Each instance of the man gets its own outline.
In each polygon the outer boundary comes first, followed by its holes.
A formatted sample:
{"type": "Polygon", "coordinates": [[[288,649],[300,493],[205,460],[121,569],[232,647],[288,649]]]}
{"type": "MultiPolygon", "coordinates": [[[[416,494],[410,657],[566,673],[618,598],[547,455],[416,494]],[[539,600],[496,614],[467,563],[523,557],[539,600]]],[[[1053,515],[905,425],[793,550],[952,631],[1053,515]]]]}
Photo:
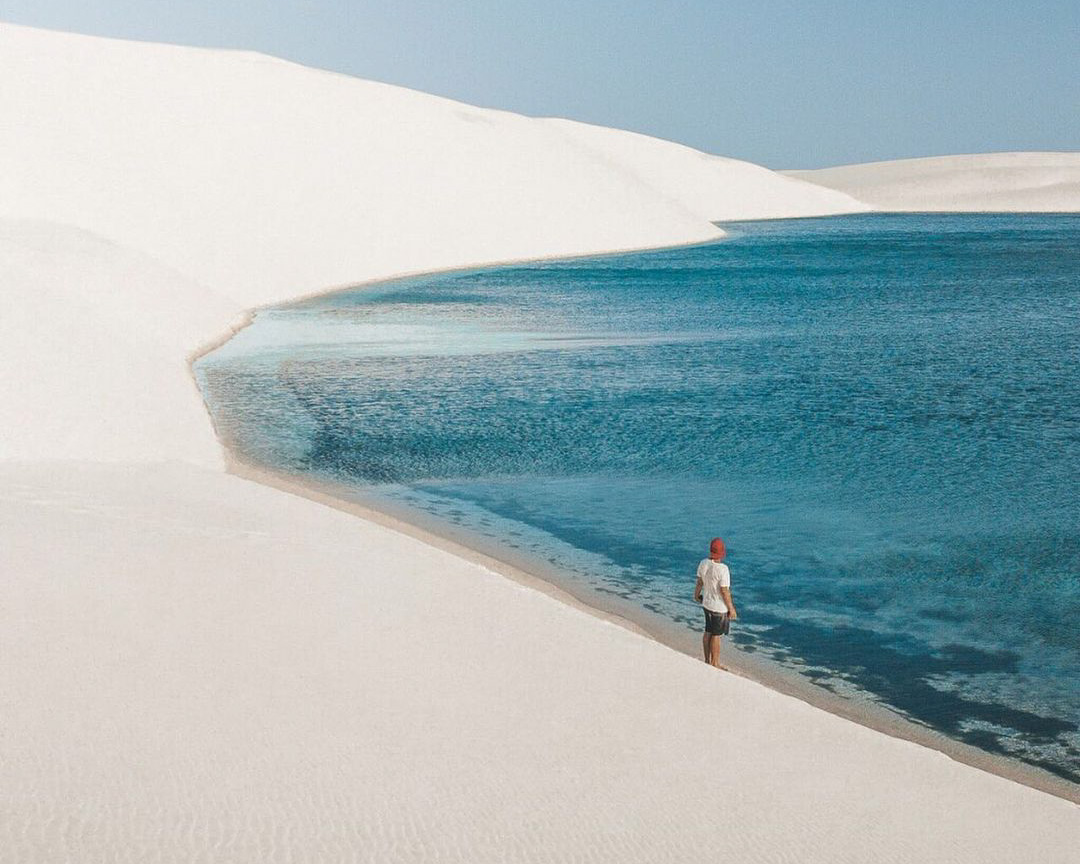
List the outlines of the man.
{"type": "Polygon", "coordinates": [[[731,620],[737,619],[737,613],[730,590],[730,571],[722,561],[726,554],[725,542],[720,538],[713,538],[710,544],[709,557],[701,561],[697,569],[697,577],[694,592],[694,600],[703,605],[705,617],[705,630],[703,636],[704,661],[717,668],[722,668],[719,661],[722,636],[729,632],[731,620]]]}

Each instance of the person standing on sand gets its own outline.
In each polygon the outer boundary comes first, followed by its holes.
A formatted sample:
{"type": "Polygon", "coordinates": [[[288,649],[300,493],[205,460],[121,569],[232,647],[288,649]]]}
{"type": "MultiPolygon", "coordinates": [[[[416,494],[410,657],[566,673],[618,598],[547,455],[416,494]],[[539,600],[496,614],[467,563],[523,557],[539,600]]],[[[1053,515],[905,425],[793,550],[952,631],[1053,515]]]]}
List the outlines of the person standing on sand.
{"type": "Polygon", "coordinates": [[[705,630],[703,636],[703,649],[705,661],[714,667],[721,668],[719,660],[722,637],[729,632],[730,622],[738,617],[730,589],[730,570],[722,561],[726,554],[725,543],[720,537],[711,540],[709,556],[701,561],[698,567],[694,595],[695,601],[702,604],[705,616],[705,630]]]}

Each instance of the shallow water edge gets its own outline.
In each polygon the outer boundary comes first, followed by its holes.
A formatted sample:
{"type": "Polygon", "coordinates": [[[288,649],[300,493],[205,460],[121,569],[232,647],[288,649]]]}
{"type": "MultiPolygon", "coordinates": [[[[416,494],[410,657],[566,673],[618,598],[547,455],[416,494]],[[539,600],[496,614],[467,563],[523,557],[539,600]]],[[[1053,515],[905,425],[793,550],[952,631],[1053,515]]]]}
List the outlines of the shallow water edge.
{"type": "MultiPolygon", "coordinates": [[[[227,472],[237,477],[311,500],[408,536],[527,586],[589,615],[624,628],[685,655],[700,659],[700,637],[667,618],[613,595],[593,590],[534,560],[512,560],[505,548],[496,548],[421,513],[404,507],[391,509],[384,500],[359,495],[355,489],[328,481],[252,465],[225,445],[227,472]]],[[[878,703],[841,696],[818,687],[797,672],[738,649],[730,638],[724,644],[724,662],[728,674],[737,674],[766,687],[873,730],[935,750],[956,761],[1080,805],[1080,787],[1035,766],[989,753],[951,738],[915,722],[878,703]]]]}
{"type": "MultiPolygon", "coordinates": [[[[685,597],[686,614],[673,621],[650,603],[634,604],[612,585],[591,585],[570,563],[543,556],[492,530],[486,530],[433,508],[430,513],[385,490],[377,476],[366,483],[338,484],[337,478],[322,472],[313,477],[290,463],[263,459],[241,446],[242,438],[231,441],[231,430],[211,413],[211,419],[231,463],[250,462],[232,473],[247,476],[253,471],[260,482],[327,503],[451,551],[461,557],[528,584],[599,617],[621,624],[696,659],[700,654],[697,614],[685,597]]],[[[1054,777],[1045,782],[1039,760],[1026,764],[1000,750],[991,753],[948,737],[948,723],[934,731],[928,724],[937,725],[931,716],[906,712],[903,699],[888,707],[889,694],[872,689],[863,694],[856,683],[854,700],[842,677],[823,681],[817,673],[819,664],[782,652],[773,657],[768,646],[755,639],[753,623],[748,623],[726,646],[732,668],[770,687],[855,721],[956,756],[962,761],[1041,789],[1075,802],[1080,791],[1075,776],[1054,777]],[[733,642],[743,642],[744,650],[736,650],[733,642]]],[[[306,296],[307,300],[356,291],[358,297],[368,297],[367,289],[398,282],[399,278],[371,280],[360,285],[334,287],[306,296]]],[[[253,322],[254,310],[242,325],[231,328],[211,349],[228,342],[232,351],[251,336],[244,325],[253,322]],[[231,339],[243,330],[240,339],[231,339]]],[[[474,265],[438,271],[440,275],[470,278],[486,273],[493,265],[474,265]]],[[[685,593],[680,583],[668,585],[678,599],[685,593]]],[[[588,259],[606,259],[620,252],[579,256],[588,259]]],[[[1013,703],[1007,693],[998,708],[1007,712],[1013,703]]],[[[292,308],[297,302],[271,307],[271,313],[292,308]]],[[[688,245],[726,248],[728,242],[688,245]]],[[[834,220],[819,220],[832,231],[834,220]]],[[[880,221],[892,222],[879,213],[874,226],[880,221]]],[[[192,361],[208,353],[204,348],[192,361]]],[[[858,640],[849,647],[858,650],[858,640]]],[[[737,232],[726,239],[737,240],[737,232]]],[[[901,675],[899,685],[908,680],[901,675]]]]}

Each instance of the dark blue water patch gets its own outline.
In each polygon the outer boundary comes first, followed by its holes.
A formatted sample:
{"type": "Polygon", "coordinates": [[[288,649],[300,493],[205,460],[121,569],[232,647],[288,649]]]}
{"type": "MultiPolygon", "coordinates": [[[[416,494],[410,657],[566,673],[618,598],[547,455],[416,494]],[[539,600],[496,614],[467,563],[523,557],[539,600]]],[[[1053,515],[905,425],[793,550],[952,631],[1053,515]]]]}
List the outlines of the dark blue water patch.
{"type": "Polygon", "coordinates": [[[1080,608],[1080,374],[1080,216],[875,216],[734,225],[730,240],[682,249],[433,275],[371,286],[260,314],[254,325],[196,369],[219,429],[249,460],[368,488],[381,483],[402,503],[511,547],[687,627],[698,627],[700,614],[689,599],[694,567],[709,536],[727,537],[741,615],[735,644],[792,666],[823,687],[872,698],[955,738],[1048,768],[1074,781],[1080,768],[1080,641],[1075,624],[1080,608]]]}

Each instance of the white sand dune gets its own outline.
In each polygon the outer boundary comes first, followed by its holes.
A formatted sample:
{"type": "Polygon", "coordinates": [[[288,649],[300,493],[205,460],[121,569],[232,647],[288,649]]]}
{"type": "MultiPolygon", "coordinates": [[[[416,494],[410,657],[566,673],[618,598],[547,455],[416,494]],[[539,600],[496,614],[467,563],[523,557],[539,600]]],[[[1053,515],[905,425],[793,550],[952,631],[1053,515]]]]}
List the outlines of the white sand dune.
{"type": "Polygon", "coordinates": [[[883,211],[1020,212],[1080,212],[1080,152],[1015,152],[919,158],[839,166],[833,168],[781,172],[789,176],[843,192],[883,211]]]}
{"type": "Polygon", "coordinates": [[[112,41],[1,25],[0,66],[5,123],[0,128],[0,215],[76,225],[143,252],[203,284],[223,286],[245,306],[367,278],[467,264],[709,240],[722,235],[708,220],[757,215],[756,189],[767,199],[769,215],[782,215],[784,197],[773,189],[790,189],[799,215],[861,209],[841,193],[793,181],[747,163],[710,157],[669,142],[566,122],[557,123],[474,107],[397,87],[315,70],[262,55],[112,41]],[[668,153],[674,165],[700,164],[689,183],[682,170],[665,173],[656,169],[668,153]],[[729,179],[746,211],[735,208],[727,193],[729,179]]]}
{"type": "Polygon", "coordinates": [[[0,25],[0,440],[0,862],[117,861],[688,861],[715,854],[743,862],[937,862],[1072,861],[1080,834],[1080,811],[1073,805],[867,729],[698,662],[401,534],[227,474],[185,363],[190,352],[226,330],[245,308],[332,286],[405,272],[502,260],[707,240],[720,235],[708,219],[748,217],[859,209],[844,196],[652,139],[480,109],[255,55],[125,43],[0,25]],[[664,170],[665,151],[677,165],[699,160],[693,183],[664,170]]]}
{"type": "Polygon", "coordinates": [[[548,121],[570,139],[593,149],[608,163],[618,165],[631,176],[640,178],[703,217],[713,221],[729,221],[831,215],[864,212],[874,209],[849,195],[778,173],[749,162],[704,153],[685,146],[629,132],[570,121],[553,119],[548,121]]]}
{"type": "Polygon", "coordinates": [[[4,307],[0,320],[0,409],[6,419],[0,438],[0,459],[82,459],[123,461],[173,458],[221,466],[219,450],[187,367],[187,354],[238,316],[236,305],[144,255],[121,247],[87,231],[48,223],[0,219],[0,286],[4,307]]]}

